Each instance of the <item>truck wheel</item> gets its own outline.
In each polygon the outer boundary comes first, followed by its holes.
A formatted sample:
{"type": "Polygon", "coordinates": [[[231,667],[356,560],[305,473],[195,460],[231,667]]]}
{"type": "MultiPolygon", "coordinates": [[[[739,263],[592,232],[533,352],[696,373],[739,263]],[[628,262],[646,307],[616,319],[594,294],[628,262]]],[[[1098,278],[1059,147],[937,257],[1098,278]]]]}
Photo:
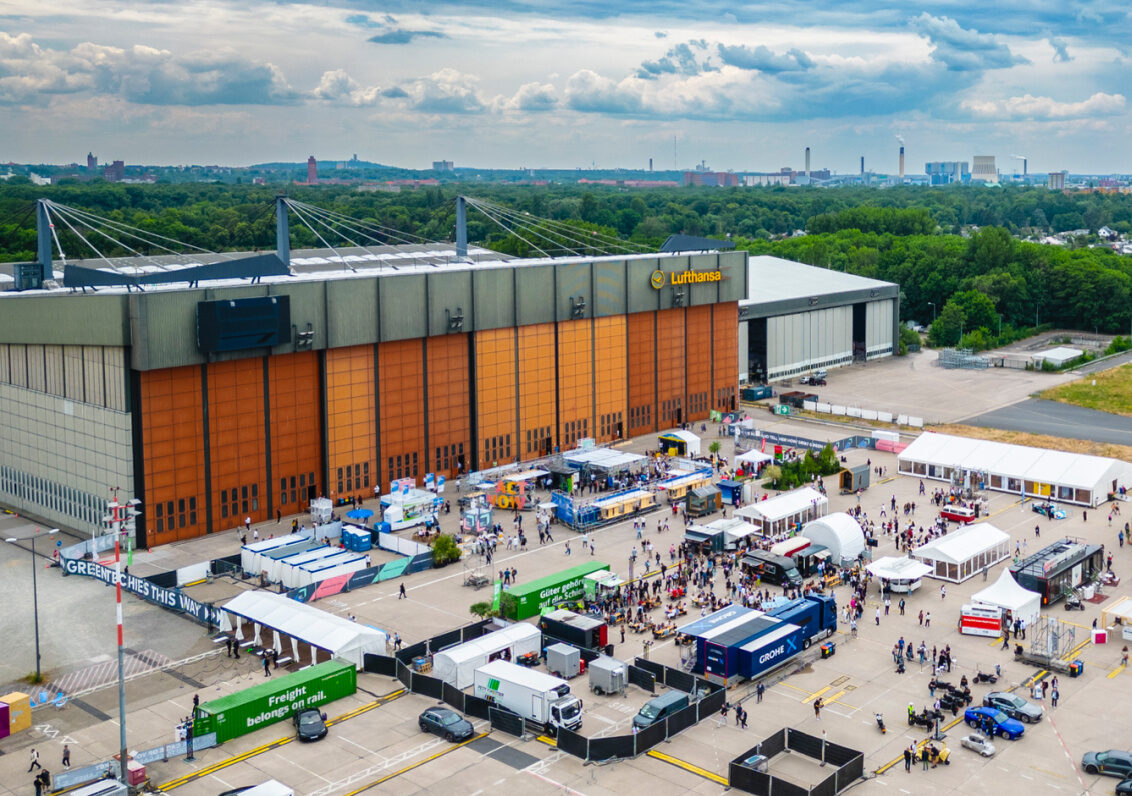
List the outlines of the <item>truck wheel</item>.
{"type": "Polygon", "coordinates": [[[811,640],[808,638],[803,641],[803,649],[808,649],[811,645],[811,640]]]}

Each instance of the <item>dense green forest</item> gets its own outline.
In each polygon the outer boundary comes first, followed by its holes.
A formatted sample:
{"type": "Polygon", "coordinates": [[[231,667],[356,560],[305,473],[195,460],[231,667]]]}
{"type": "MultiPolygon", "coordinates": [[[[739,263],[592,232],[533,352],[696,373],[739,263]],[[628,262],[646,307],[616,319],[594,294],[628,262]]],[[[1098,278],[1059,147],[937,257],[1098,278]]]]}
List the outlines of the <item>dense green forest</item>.
{"type": "MultiPolygon", "coordinates": [[[[538,217],[553,219],[582,230],[623,237],[642,249],[655,248],[672,232],[730,238],[740,248],[899,283],[903,289],[902,317],[933,324],[931,342],[983,347],[1040,323],[1113,333],[1127,331],[1132,317],[1132,258],[1090,245],[1087,236],[1061,247],[1027,242],[1019,238],[1080,229],[1095,233],[1102,225],[1132,235],[1132,196],[1091,193],[1066,193],[1019,186],[873,189],[703,188],[632,190],[587,186],[516,186],[465,183],[458,191],[538,217]]],[[[274,247],[273,188],[231,185],[123,185],[98,182],[42,187],[19,185],[0,186],[0,261],[34,260],[34,199],[43,197],[212,251],[274,247]]],[[[292,198],[428,240],[451,240],[454,234],[456,186],[397,192],[359,192],[346,187],[290,187],[292,198]]],[[[481,214],[469,212],[469,240],[497,250],[520,255],[535,253],[526,241],[503,230],[481,214]]],[[[322,246],[312,231],[292,222],[292,246],[322,246]]],[[[65,229],[59,237],[70,259],[93,256],[65,229]]],[[[103,254],[124,254],[103,240],[103,254]]]]}

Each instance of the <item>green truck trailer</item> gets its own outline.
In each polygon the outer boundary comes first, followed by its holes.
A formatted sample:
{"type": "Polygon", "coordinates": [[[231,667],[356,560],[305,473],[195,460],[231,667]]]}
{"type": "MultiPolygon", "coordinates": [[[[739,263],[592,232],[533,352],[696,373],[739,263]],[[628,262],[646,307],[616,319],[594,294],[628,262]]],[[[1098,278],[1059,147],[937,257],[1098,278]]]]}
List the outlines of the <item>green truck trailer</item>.
{"type": "Polygon", "coordinates": [[[582,600],[584,593],[584,579],[586,575],[596,571],[610,569],[609,564],[596,561],[590,562],[520,585],[507,588],[505,592],[515,598],[513,613],[509,611],[507,619],[522,620],[540,614],[544,608],[554,608],[565,602],[582,600]]]}
{"type": "Polygon", "coordinates": [[[295,712],[304,708],[315,707],[355,693],[357,688],[357,673],[353,664],[330,660],[281,677],[266,679],[259,684],[230,695],[199,705],[194,722],[194,735],[199,736],[215,731],[219,744],[253,731],[260,727],[287,719],[295,712]]]}

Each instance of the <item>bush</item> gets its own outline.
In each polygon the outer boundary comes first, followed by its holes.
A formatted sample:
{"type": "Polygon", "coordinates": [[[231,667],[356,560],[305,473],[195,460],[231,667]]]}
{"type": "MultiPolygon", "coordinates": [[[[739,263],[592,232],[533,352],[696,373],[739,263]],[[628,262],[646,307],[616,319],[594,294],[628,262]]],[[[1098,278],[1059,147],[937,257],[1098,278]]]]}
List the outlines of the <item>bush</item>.
{"type": "Polygon", "coordinates": [[[438,568],[459,560],[461,556],[461,552],[453,536],[449,534],[441,534],[434,541],[432,547],[432,553],[434,566],[438,568]]]}
{"type": "Polygon", "coordinates": [[[1110,342],[1109,346],[1105,349],[1104,354],[1109,355],[1119,353],[1128,350],[1132,347],[1132,336],[1126,337],[1117,336],[1110,342]]]}
{"type": "Polygon", "coordinates": [[[499,612],[494,609],[491,602],[484,601],[472,604],[469,609],[472,614],[482,619],[498,616],[499,612]]]}
{"type": "Polygon", "coordinates": [[[517,600],[514,596],[504,590],[501,595],[499,615],[513,619],[517,618],[517,600]]]}
{"type": "Polygon", "coordinates": [[[773,488],[779,490],[788,490],[811,483],[813,476],[825,476],[835,474],[841,470],[841,465],[833,446],[826,444],[816,457],[809,449],[800,460],[769,466],[764,474],[773,488]]]}

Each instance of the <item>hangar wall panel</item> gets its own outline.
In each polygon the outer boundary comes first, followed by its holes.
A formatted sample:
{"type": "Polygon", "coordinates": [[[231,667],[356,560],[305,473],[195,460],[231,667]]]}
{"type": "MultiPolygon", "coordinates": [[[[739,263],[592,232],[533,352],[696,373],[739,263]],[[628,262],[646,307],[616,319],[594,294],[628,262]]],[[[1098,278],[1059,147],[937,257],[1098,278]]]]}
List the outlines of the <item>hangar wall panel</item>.
{"type": "Polygon", "coordinates": [[[598,442],[606,442],[625,437],[625,415],[628,400],[626,318],[622,315],[594,319],[594,370],[596,410],[597,417],[595,435],[598,442]]]}
{"type": "Polygon", "coordinates": [[[463,333],[427,338],[428,440],[427,470],[450,478],[467,471],[471,448],[471,409],[468,379],[469,367],[469,350],[468,335],[463,333]]]}
{"type": "Polygon", "coordinates": [[[475,358],[477,411],[478,463],[476,469],[486,469],[515,459],[515,444],[517,379],[516,354],[516,328],[509,327],[475,332],[475,358]]]}
{"type": "Polygon", "coordinates": [[[659,413],[659,425],[663,430],[686,419],[684,401],[686,392],[685,331],[685,311],[681,309],[670,309],[657,312],[657,331],[656,346],[658,351],[657,392],[656,400],[659,413]]]}
{"type": "Polygon", "coordinates": [[[767,370],[769,379],[787,378],[816,369],[852,363],[852,306],[842,306],[801,313],[774,316],[767,318],[767,370]]]}
{"type": "Polygon", "coordinates": [[[557,443],[556,408],[557,373],[555,351],[555,327],[552,322],[518,327],[519,417],[518,457],[524,459],[531,459],[551,453],[557,443]]]}
{"type": "MultiPolygon", "coordinates": [[[[316,496],[324,493],[316,474],[320,472],[322,444],[320,411],[318,355],[314,352],[300,352],[268,358],[268,389],[270,413],[271,462],[270,507],[284,514],[294,514],[309,508],[310,486],[315,486],[316,496]]],[[[366,495],[359,485],[354,494],[366,495]]],[[[371,477],[367,466],[365,476],[371,477]]]]}
{"type": "Polygon", "coordinates": [[[142,372],[140,380],[142,423],[143,463],[145,474],[145,493],[143,499],[148,541],[152,544],[161,544],[195,537],[207,532],[205,471],[206,445],[203,422],[202,377],[200,367],[182,367],[142,372]]]}
{"type": "Polygon", "coordinates": [[[713,365],[712,380],[712,408],[723,411],[729,411],[738,408],[738,387],[739,371],[747,371],[746,323],[742,325],[744,335],[741,346],[739,339],[738,302],[723,303],[712,306],[713,365]]]}
{"type": "Polygon", "coordinates": [[[628,402],[629,406],[628,425],[629,435],[633,436],[657,430],[658,416],[656,409],[656,312],[635,312],[626,317],[627,331],[628,402]]]}
{"type": "Polygon", "coordinates": [[[563,450],[574,447],[579,439],[592,436],[594,432],[593,405],[594,391],[593,360],[593,326],[589,319],[558,322],[558,333],[559,445],[563,450]]]}
{"type": "Polygon", "coordinates": [[[263,358],[254,358],[207,364],[208,394],[209,450],[213,499],[213,530],[220,531],[238,527],[249,516],[254,523],[267,519],[266,482],[266,449],[264,403],[263,358]]]}
{"type": "MultiPolygon", "coordinates": [[[[424,339],[415,338],[393,342],[384,342],[378,345],[380,452],[382,459],[382,477],[386,486],[391,479],[407,477],[421,478],[426,473],[424,427],[424,339]]],[[[383,485],[383,492],[389,491],[383,485]]]]}
{"type": "Polygon", "coordinates": [[[330,482],[324,487],[327,495],[346,495],[356,492],[354,473],[358,473],[364,482],[369,479],[369,490],[380,481],[377,444],[375,376],[375,345],[369,344],[328,350],[325,354],[327,438],[327,460],[330,482]]]}
{"type": "Polygon", "coordinates": [[[894,301],[890,299],[871,301],[866,304],[866,343],[867,357],[871,359],[892,354],[894,342],[892,338],[894,325],[893,320],[894,301]]]}
{"type": "Polygon", "coordinates": [[[710,304],[689,307],[686,311],[685,347],[692,352],[690,356],[686,356],[686,396],[685,405],[687,413],[685,420],[690,421],[707,419],[712,403],[712,358],[711,354],[712,338],[712,308],[710,304]]]}

